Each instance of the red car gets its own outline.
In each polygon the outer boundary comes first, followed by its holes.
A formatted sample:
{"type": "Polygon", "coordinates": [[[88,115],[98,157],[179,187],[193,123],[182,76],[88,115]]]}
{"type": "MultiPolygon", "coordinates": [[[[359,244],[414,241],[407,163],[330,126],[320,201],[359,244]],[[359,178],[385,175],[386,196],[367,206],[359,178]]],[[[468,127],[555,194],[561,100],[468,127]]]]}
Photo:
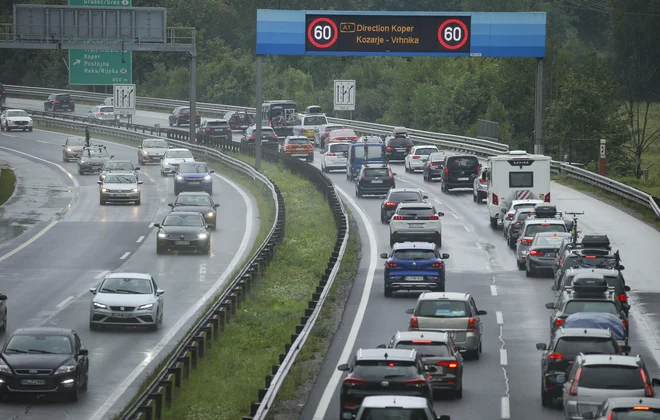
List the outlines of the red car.
{"type": "Polygon", "coordinates": [[[329,133],[327,141],[328,143],[337,142],[343,142],[347,141],[356,142],[358,141],[358,137],[356,133],[351,129],[339,129],[337,130],[333,130],[329,133]]]}

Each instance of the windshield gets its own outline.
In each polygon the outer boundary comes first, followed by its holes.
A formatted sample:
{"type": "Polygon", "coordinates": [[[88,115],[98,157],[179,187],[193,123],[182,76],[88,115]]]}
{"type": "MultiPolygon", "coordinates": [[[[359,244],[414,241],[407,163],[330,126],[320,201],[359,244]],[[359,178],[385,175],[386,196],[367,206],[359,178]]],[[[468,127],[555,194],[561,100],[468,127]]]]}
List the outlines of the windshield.
{"type": "Polygon", "coordinates": [[[67,145],[70,146],[83,146],[85,143],[85,139],[83,138],[68,138],[67,141],[67,145]]]}
{"type": "Polygon", "coordinates": [[[210,127],[219,127],[226,126],[228,123],[225,121],[207,121],[206,125],[210,127]]]}
{"type": "Polygon", "coordinates": [[[349,129],[340,129],[338,130],[334,130],[330,132],[329,136],[334,137],[357,137],[357,135],[353,130],[349,129]]]}
{"type": "Polygon", "coordinates": [[[589,365],[583,367],[578,384],[579,388],[604,389],[644,389],[640,368],[636,366],[596,365],[589,365]]]}
{"type": "Polygon", "coordinates": [[[122,175],[108,174],[104,179],[104,183],[109,184],[135,184],[137,181],[133,175],[122,175]]]}
{"type": "Polygon", "coordinates": [[[423,199],[422,195],[418,192],[410,191],[405,191],[403,192],[392,192],[389,196],[388,201],[399,203],[408,201],[412,202],[417,201],[422,201],[423,199]]]}
{"type": "Polygon", "coordinates": [[[309,140],[306,138],[292,138],[288,140],[288,144],[303,144],[305,145],[310,144],[309,140]]]}
{"type": "Polygon", "coordinates": [[[365,169],[364,174],[365,177],[382,177],[389,176],[388,169],[386,168],[367,168],[369,169],[365,169]]]}
{"type": "Polygon", "coordinates": [[[399,349],[416,350],[420,357],[446,357],[450,356],[449,349],[445,343],[437,342],[433,342],[425,344],[423,343],[417,343],[410,341],[402,341],[397,344],[395,348],[399,349]]]}
{"type": "Polygon", "coordinates": [[[611,301],[597,301],[571,301],[566,304],[564,311],[564,315],[569,315],[577,313],[586,312],[608,313],[619,316],[616,305],[611,301]]]}
{"type": "Polygon", "coordinates": [[[515,220],[518,221],[523,221],[527,219],[530,216],[531,212],[525,212],[517,211],[516,213],[515,220]]]}
{"type": "Polygon", "coordinates": [[[400,249],[394,251],[392,257],[397,259],[404,260],[427,260],[435,258],[435,253],[433,250],[421,249],[400,249]]]}
{"type": "Polygon", "coordinates": [[[414,362],[410,361],[399,361],[375,360],[362,360],[357,362],[354,370],[353,375],[359,378],[368,379],[376,378],[381,379],[412,377],[417,376],[417,369],[414,362]]]}
{"type": "Polygon", "coordinates": [[[86,154],[91,157],[105,157],[109,156],[107,150],[103,149],[85,149],[87,150],[86,154]]]}
{"type": "Polygon", "coordinates": [[[6,346],[5,353],[9,354],[16,353],[49,354],[68,354],[72,353],[72,347],[69,337],[61,335],[37,334],[13,335],[6,346]]]}
{"type": "Polygon", "coordinates": [[[179,195],[174,205],[187,206],[211,206],[210,198],[204,195],[179,195]]]}
{"type": "Polygon", "coordinates": [[[150,279],[134,278],[106,278],[99,288],[98,292],[103,293],[144,294],[153,294],[152,284],[150,279]]]}
{"type": "Polygon", "coordinates": [[[398,212],[396,212],[400,215],[409,216],[423,217],[428,218],[437,214],[434,209],[426,207],[406,207],[404,208],[400,208],[398,212]]]}
{"type": "Polygon", "coordinates": [[[56,95],[56,99],[59,100],[69,100],[71,99],[70,95],[66,94],[68,95],[56,95]]]}
{"type": "Polygon", "coordinates": [[[384,408],[365,408],[359,420],[426,420],[431,419],[423,408],[413,408],[391,407],[384,408]]]}
{"type": "Polygon", "coordinates": [[[329,147],[329,152],[336,153],[343,153],[348,152],[350,145],[348,144],[330,144],[329,147]]]}
{"type": "Polygon", "coordinates": [[[181,173],[206,173],[208,172],[208,168],[205,163],[183,163],[179,165],[178,172],[181,173]]]}
{"type": "Polygon", "coordinates": [[[106,162],[104,166],[104,170],[108,171],[109,170],[122,170],[131,171],[135,168],[131,162],[106,162]]]}
{"type": "Polygon", "coordinates": [[[531,224],[527,226],[524,236],[527,237],[534,237],[537,233],[546,232],[566,232],[566,228],[565,224],[561,223],[549,224],[551,223],[546,223],[542,224],[531,224]]]}
{"type": "Polygon", "coordinates": [[[305,116],[303,125],[310,126],[308,125],[315,126],[325,124],[327,123],[327,120],[325,116],[313,116],[311,117],[306,117],[305,116]]]}
{"type": "Polygon", "coordinates": [[[143,143],[143,148],[163,148],[167,149],[169,147],[167,142],[162,140],[145,140],[143,143]]]}
{"type": "Polygon", "coordinates": [[[477,168],[479,164],[477,157],[453,157],[449,159],[447,164],[449,169],[472,170],[477,168]]]}
{"type": "Polygon", "coordinates": [[[416,149],[415,154],[416,155],[424,156],[428,156],[435,152],[438,152],[437,148],[433,147],[434,148],[429,147],[427,148],[420,148],[416,149]]]}
{"type": "Polygon", "coordinates": [[[7,111],[7,116],[10,117],[26,117],[30,116],[27,113],[27,112],[20,110],[22,111],[7,111]]]}
{"type": "Polygon", "coordinates": [[[565,236],[546,236],[536,235],[534,240],[531,246],[547,247],[556,249],[560,249],[559,248],[565,236]]]}
{"type": "Polygon", "coordinates": [[[181,108],[179,111],[180,114],[189,114],[190,112],[190,108],[181,108]]]}
{"type": "Polygon", "coordinates": [[[566,337],[559,340],[554,351],[563,355],[576,355],[580,353],[591,354],[617,354],[617,349],[610,338],[582,337],[566,337]]]}
{"type": "Polygon", "coordinates": [[[101,107],[99,111],[103,113],[112,113],[114,112],[114,108],[112,107],[101,107]]]}
{"type": "Polygon", "coordinates": [[[180,226],[201,227],[205,224],[201,214],[190,215],[170,214],[165,219],[162,226],[180,226]]]}
{"type": "Polygon", "coordinates": [[[185,150],[174,151],[171,150],[166,152],[166,158],[191,158],[193,157],[191,152],[187,150],[183,151],[185,150]]]}
{"type": "Polygon", "coordinates": [[[438,300],[436,301],[422,301],[418,309],[417,316],[424,317],[432,317],[447,318],[464,317],[468,316],[469,311],[465,301],[438,300]]]}
{"type": "MultiPolygon", "coordinates": [[[[382,145],[366,145],[368,152],[368,158],[371,159],[377,158],[382,160],[383,154],[383,149],[382,145]]],[[[365,145],[359,145],[354,147],[353,152],[354,150],[354,158],[365,158],[365,145]]]]}
{"type": "Polygon", "coordinates": [[[613,416],[611,420],[660,420],[660,408],[651,408],[647,409],[646,407],[639,409],[635,409],[631,407],[629,408],[617,408],[613,410],[613,416]]]}

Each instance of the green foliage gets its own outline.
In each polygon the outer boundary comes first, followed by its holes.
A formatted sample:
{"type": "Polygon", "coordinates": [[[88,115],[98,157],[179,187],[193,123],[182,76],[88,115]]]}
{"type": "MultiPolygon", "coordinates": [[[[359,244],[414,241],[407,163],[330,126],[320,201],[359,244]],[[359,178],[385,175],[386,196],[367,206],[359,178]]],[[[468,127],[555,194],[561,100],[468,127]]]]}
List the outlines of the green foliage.
{"type": "Polygon", "coordinates": [[[14,173],[11,169],[7,168],[3,168],[0,172],[0,205],[4,204],[11,197],[14,192],[16,183],[16,177],[14,173]]]}

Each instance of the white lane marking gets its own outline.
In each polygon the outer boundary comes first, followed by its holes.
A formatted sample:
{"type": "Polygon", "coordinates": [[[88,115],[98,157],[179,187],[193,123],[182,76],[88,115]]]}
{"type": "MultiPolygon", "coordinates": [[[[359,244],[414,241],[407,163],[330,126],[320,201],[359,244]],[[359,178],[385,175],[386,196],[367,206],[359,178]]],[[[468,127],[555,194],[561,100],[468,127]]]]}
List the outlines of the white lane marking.
{"type": "Polygon", "coordinates": [[[7,134],[3,134],[4,137],[17,138],[17,136],[7,134]]]}
{"type": "Polygon", "coordinates": [[[487,261],[485,262],[486,270],[491,271],[492,271],[492,267],[489,261],[487,261]]]}
{"type": "Polygon", "coordinates": [[[506,366],[508,363],[507,350],[505,349],[500,349],[500,363],[502,366],[506,366]]]}
{"type": "Polygon", "coordinates": [[[502,397],[501,402],[501,419],[510,419],[510,404],[509,397],[502,397]]]}
{"type": "Polygon", "coordinates": [[[460,220],[460,216],[454,213],[451,213],[452,216],[457,219],[460,220]]]}
{"type": "Polygon", "coordinates": [[[477,248],[481,250],[484,250],[483,246],[478,242],[475,242],[477,248]]]}
{"type": "Polygon", "coordinates": [[[490,285],[491,295],[493,296],[497,296],[498,294],[497,289],[495,285],[490,285]]]}
{"type": "Polygon", "coordinates": [[[161,198],[160,202],[161,200],[161,203],[165,203],[166,199],[165,198],[161,198]]]}
{"type": "MultiPolygon", "coordinates": [[[[0,262],[1,262],[14,255],[34,242],[42,236],[55,225],[59,221],[53,221],[28,240],[0,258],[0,262]]],[[[0,149],[4,149],[16,153],[20,154],[47,164],[53,165],[65,173],[72,181],[76,190],[79,190],[79,184],[77,180],[73,175],[60,165],[24,152],[2,146],[0,146],[0,149]]],[[[69,207],[73,204],[73,198],[68,206],[69,207]]]]}
{"type": "Polygon", "coordinates": [[[120,258],[120,260],[123,260],[127,258],[131,253],[132,252],[125,252],[120,258]]]}
{"type": "MultiPolygon", "coordinates": [[[[367,232],[368,242],[371,248],[369,268],[357,311],[355,315],[354,320],[340,356],[339,361],[348,361],[352,353],[357,337],[360,328],[362,324],[367,307],[373,283],[375,271],[378,264],[378,252],[376,246],[377,242],[375,233],[369,219],[365,213],[350,196],[341,189],[336,187],[337,191],[348,201],[354,206],[356,211],[359,215],[367,232]]],[[[316,412],[314,413],[313,420],[323,420],[333,396],[339,385],[343,372],[335,370],[327,384],[319,402],[316,412]]]]}
{"type": "Polygon", "coordinates": [[[151,222],[148,227],[149,228],[153,228],[155,223],[156,222],[151,222]]]}
{"type": "Polygon", "coordinates": [[[55,307],[59,309],[66,305],[72,300],[75,299],[75,296],[69,296],[55,307]]]}
{"type": "Polygon", "coordinates": [[[99,279],[103,278],[108,274],[111,272],[108,270],[104,270],[96,276],[95,275],[95,279],[99,279]]]}
{"type": "Polygon", "coordinates": [[[36,141],[36,142],[44,144],[53,144],[53,143],[45,141],[37,140],[36,141]]]}
{"type": "Polygon", "coordinates": [[[503,313],[500,311],[496,311],[496,320],[499,325],[502,325],[504,321],[503,320],[503,313]]]}
{"type": "Polygon", "coordinates": [[[137,241],[135,242],[140,243],[144,240],[145,236],[140,236],[137,240],[137,241]]]}
{"type": "Polygon", "coordinates": [[[467,232],[471,232],[470,228],[466,225],[463,225],[463,227],[467,232]]]}
{"type": "Polygon", "coordinates": [[[215,176],[221,179],[237,191],[241,196],[247,208],[245,219],[246,226],[244,234],[239,247],[234,257],[223,273],[203,297],[184,314],[179,319],[154,347],[151,351],[147,352],[142,362],[118,385],[107,399],[90,418],[89,420],[102,420],[110,410],[132,384],[173,339],[182,327],[202,308],[206,306],[208,301],[215,297],[218,291],[225,283],[229,277],[239,266],[243,261],[250,249],[249,248],[250,241],[254,227],[253,218],[254,211],[252,202],[249,197],[236,183],[221,175],[215,174],[215,176]]]}
{"type": "Polygon", "coordinates": [[[441,205],[443,205],[443,203],[438,199],[437,198],[433,198],[433,200],[437,203],[441,205]]]}

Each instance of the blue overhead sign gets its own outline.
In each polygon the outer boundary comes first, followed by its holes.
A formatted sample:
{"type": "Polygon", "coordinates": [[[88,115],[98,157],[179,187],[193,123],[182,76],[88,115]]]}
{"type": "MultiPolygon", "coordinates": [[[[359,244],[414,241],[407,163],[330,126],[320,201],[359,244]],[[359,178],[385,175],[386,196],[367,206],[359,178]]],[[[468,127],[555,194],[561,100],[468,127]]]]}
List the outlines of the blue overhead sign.
{"type": "Polygon", "coordinates": [[[402,56],[517,57],[544,58],[546,47],[546,12],[519,13],[481,12],[374,12],[336,11],[272,10],[258,9],[257,14],[257,42],[256,51],[258,55],[324,55],[347,56],[402,56]]]}

